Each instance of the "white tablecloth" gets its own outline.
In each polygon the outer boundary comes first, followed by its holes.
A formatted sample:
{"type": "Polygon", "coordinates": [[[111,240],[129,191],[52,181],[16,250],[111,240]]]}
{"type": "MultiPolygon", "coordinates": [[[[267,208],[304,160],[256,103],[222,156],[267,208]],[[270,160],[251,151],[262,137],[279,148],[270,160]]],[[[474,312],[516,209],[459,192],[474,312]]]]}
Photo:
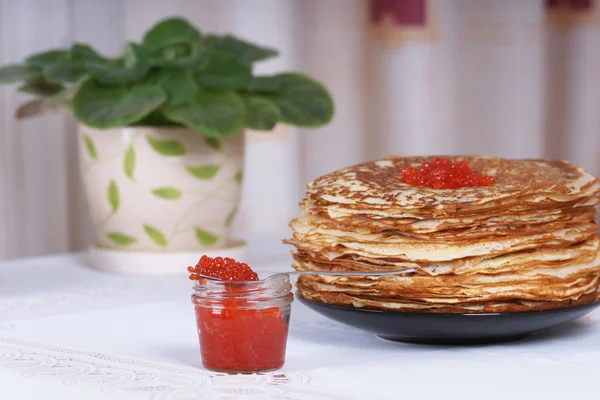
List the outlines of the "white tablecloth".
{"type": "MultiPolygon", "coordinates": [[[[202,369],[192,307],[190,302],[191,286],[187,278],[143,278],[111,275],[88,269],[86,254],[75,254],[0,263],[0,400],[60,399],[64,400],[129,399],[178,400],[217,399],[287,399],[291,400],[394,399],[600,399],[600,310],[579,320],[519,342],[485,346],[451,347],[391,343],[325,319],[294,301],[286,364],[283,370],[268,374],[236,376],[212,373],[202,369]]],[[[249,261],[262,269],[289,269],[288,249],[272,239],[254,247],[249,261]]]]}

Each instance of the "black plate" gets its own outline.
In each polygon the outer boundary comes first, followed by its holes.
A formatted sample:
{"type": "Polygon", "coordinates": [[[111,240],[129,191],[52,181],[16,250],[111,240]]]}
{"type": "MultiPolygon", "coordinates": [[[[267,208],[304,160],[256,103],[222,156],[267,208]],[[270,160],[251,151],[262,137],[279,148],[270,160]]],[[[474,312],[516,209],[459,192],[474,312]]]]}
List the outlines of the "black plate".
{"type": "Polygon", "coordinates": [[[295,294],[298,300],[320,314],[331,319],[349,326],[373,333],[384,339],[407,342],[437,344],[466,344],[489,343],[521,339],[535,333],[579,318],[592,311],[600,302],[568,308],[553,310],[516,313],[449,314],[405,312],[364,309],[345,306],[330,305],[305,299],[301,295],[295,294]]]}

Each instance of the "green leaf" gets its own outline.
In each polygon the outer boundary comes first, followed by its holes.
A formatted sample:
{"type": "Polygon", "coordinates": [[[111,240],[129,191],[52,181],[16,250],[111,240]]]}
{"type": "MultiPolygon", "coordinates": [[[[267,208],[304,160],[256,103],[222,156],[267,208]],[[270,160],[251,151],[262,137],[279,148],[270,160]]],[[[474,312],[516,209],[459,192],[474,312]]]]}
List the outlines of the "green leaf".
{"type": "Polygon", "coordinates": [[[239,184],[241,184],[243,180],[243,171],[238,171],[234,177],[234,180],[239,184]]]}
{"type": "Polygon", "coordinates": [[[221,167],[220,165],[202,165],[198,166],[186,166],[186,170],[193,176],[199,179],[205,180],[212,179],[219,171],[221,167]]]}
{"type": "Polygon", "coordinates": [[[20,81],[28,81],[36,79],[41,77],[42,69],[36,66],[11,64],[0,68],[0,84],[14,83],[20,81]]]}
{"type": "Polygon", "coordinates": [[[218,239],[216,236],[209,232],[205,230],[199,228],[195,228],[196,236],[197,239],[199,243],[203,245],[208,246],[214,245],[217,241],[218,239]]]}
{"type": "Polygon", "coordinates": [[[182,125],[176,122],[171,121],[163,115],[160,109],[152,112],[140,120],[135,122],[133,125],[137,126],[156,127],[174,127],[176,126],[181,127],[182,125]]]}
{"type": "Polygon", "coordinates": [[[222,137],[231,136],[237,133],[242,129],[245,115],[244,104],[240,97],[234,93],[219,93],[204,91],[200,91],[196,93],[192,102],[174,106],[167,106],[164,111],[165,116],[171,120],[178,122],[201,133],[206,137],[218,138],[222,137]]]}
{"type": "Polygon", "coordinates": [[[167,101],[169,105],[176,105],[188,102],[192,100],[198,89],[198,86],[189,70],[182,68],[173,68],[166,68],[156,69],[152,72],[150,74],[147,80],[148,83],[160,87],[167,95],[167,101]]]}
{"type": "Polygon", "coordinates": [[[184,19],[180,18],[169,18],[158,23],[145,34],[143,41],[143,45],[148,48],[151,54],[150,65],[163,67],[170,66],[178,66],[192,68],[200,68],[203,64],[205,59],[200,53],[199,48],[201,40],[201,36],[197,29],[184,19]]]}
{"type": "Polygon", "coordinates": [[[227,52],[242,60],[246,65],[250,65],[255,62],[264,60],[278,55],[278,52],[274,49],[259,46],[250,42],[244,41],[230,35],[208,35],[203,37],[203,43],[204,47],[210,50],[217,50],[227,52]]]}
{"type": "Polygon", "coordinates": [[[125,174],[128,177],[135,182],[134,176],[133,176],[136,164],[136,153],[134,147],[130,145],[127,150],[124,157],[123,166],[125,174]]]}
{"type": "Polygon", "coordinates": [[[110,232],[112,233],[108,233],[108,237],[115,243],[118,245],[123,246],[127,246],[135,243],[138,241],[135,238],[125,234],[117,232],[110,232]]]}
{"type": "MultiPolygon", "coordinates": [[[[97,160],[98,158],[96,148],[94,143],[92,139],[89,135],[84,135],[83,138],[86,149],[89,155],[93,160],[97,160]]],[[[115,193],[116,191],[116,185],[115,187],[115,193]]],[[[110,199],[110,195],[109,193],[109,197],[110,199]]]]}
{"type": "Polygon", "coordinates": [[[32,55],[26,58],[25,61],[26,64],[41,67],[46,67],[54,64],[65,59],[68,55],[68,51],[64,50],[57,49],[53,50],[46,51],[32,55]]]}
{"type": "Polygon", "coordinates": [[[323,125],[327,123],[332,119],[334,112],[334,107],[333,102],[327,90],[319,83],[304,75],[295,73],[286,73],[273,76],[280,85],[280,90],[276,93],[262,95],[273,101],[279,108],[284,122],[301,127],[315,127],[323,125]]]}
{"type": "Polygon", "coordinates": [[[41,80],[35,80],[26,83],[18,88],[19,91],[25,93],[43,97],[48,97],[56,94],[62,90],[63,86],[59,84],[52,83],[41,80]]]}
{"type": "Polygon", "coordinates": [[[245,126],[255,130],[272,130],[275,126],[282,118],[282,116],[277,105],[272,101],[267,98],[256,95],[245,95],[241,97],[244,100],[246,113],[245,114],[245,126]]]}
{"type": "Polygon", "coordinates": [[[221,151],[222,147],[221,141],[219,139],[213,138],[206,138],[205,140],[208,145],[213,149],[216,151],[221,151]]]}
{"type": "MultiPolygon", "coordinates": [[[[51,111],[68,111],[68,92],[69,88],[66,88],[53,95],[47,96],[23,103],[17,109],[15,113],[17,119],[22,119],[43,114],[44,112],[51,111]]],[[[25,87],[21,87],[20,90],[25,91],[29,89],[25,87]]]]}
{"type": "Polygon", "coordinates": [[[230,211],[226,218],[225,225],[228,227],[230,227],[234,220],[237,214],[238,210],[238,208],[236,207],[230,211]]]}
{"type": "Polygon", "coordinates": [[[160,187],[162,188],[157,188],[152,190],[151,192],[156,196],[163,199],[172,200],[176,200],[180,198],[181,196],[181,191],[176,188],[172,187],[160,187]]]}
{"type": "Polygon", "coordinates": [[[160,88],[142,85],[131,88],[123,87],[102,87],[98,85],[91,79],[87,79],[78,88],[73,98],[72,109],[75,117],[81,122],[89,126],[101,129],[126,126],[139,120],[157,108],[166,101],[166,95],[160,88]]]}
{"type": "Polygon", "coordinates": [[[44,99],[35,99],[34,100],[28,101],[18,107],[15,113],[16,119],[23,119],[31,117],[40,115],[46,111],[46,107],[44,107],[44,99]]]}
{"type": "Polygon", "coordinates": [[[200,32],[186,20],[182,18],[169,18],[161,21],[147,31],[143,38],[143,45],[149,49],[154,50],[185,42],[193,43],[201,40],[200,32]]]}
{"type": "Polygon", "coordinates": [[[144,229],[145,231],[152,240],[159,246],[163,247],[167,247],[168,243],[167,238],[163,235],[164,234],[155,228],[149,225],[144,225],[144,229]]]}
{"type": "Polygon", "coordinates": [[[182,67],[195,70],[203,67],[208,60],[204,55],[200,54],[199,48],[197,43],[181,43],[153,51],[150,56],[150,63],[151,67],[182,67]]]}
{"type": "Polygon", "coordinates": [[[57,83],[66,82],[72,83],[76,82],[80,79],[85,75],[85,70],[83,65],[66,60],[62,60],[52,65],[48,66],[44,69],[44,76],[48,81],[57,83]]]}
{"type": "Polygon", "coordinates": [[[195,74],[195,78],[200,86],[207,89],[225,91],[239,89],[247,87],[252,79],[252,74],[250,68],[234,55],[226,52],[216,51],[212,51],[207,54],[208,62],[195,74]]]}
{"type": "Polygon", "coordinates": [[[249,92],[276,92],[280,89],[280,85],[279,81],[275,78],[271,76],[258,76],[253,78],[246,89],[249,92]]]}
{"type": "Polygon", "coordinates": [[[107,193],[108,200],[112,210],[112,214],[116,213],[119,208],[120,204],[120,199],[118,189],[115,180],[111,180],[111,181],[108,188],[107,193]]]}
{"type": "Polygon", "coordinates": [[[150,136],[147,136],[147,140],[153,149],[162,155],[167,156],[182,156],[186,154],[186,150],[184,146],[180,142],[176,140],[164,139],[156,139],[150,136]]]}
{"type": "Polygon", "coordinates": [[[116,66],[107,65],[105,62],[99,62],[89,61],[85,63],[86,71],[101,84],[110,85],[124,85],[134,83],[146,76],[150,69],[149,61],[150,57],[146,49],[134,43],[128,43],[125,50],[122,61],[122,65],[116,66]]]}
{"type": "Polygon", "coordinates": [[[113,65],[115,66],[119,64],[118,60],[114,60],[110,59],[104,57],[98,53],[88,45],[77,43],[75,43],[71,48],[66,58],[68,60],[84,63],[87,62],[104,63],[108,65],[113,65]]]}

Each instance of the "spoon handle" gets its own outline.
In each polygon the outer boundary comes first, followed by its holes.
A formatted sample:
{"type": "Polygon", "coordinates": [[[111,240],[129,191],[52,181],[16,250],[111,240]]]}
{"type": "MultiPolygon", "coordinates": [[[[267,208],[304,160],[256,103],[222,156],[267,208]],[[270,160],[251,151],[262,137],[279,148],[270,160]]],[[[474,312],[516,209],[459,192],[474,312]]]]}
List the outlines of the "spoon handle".
{"type": "Polygon", "coordinates": [[[402,269],[390,271],[374,271],[370,272],[366,271],[294,271],[279,273],[270,276],[264,279],[266,280],[285,276],[289,276],[312,275],[324,275],[347,276],[382,276],[403,274],[415,272],[417,271],[417,268],[409,268],[405,269],[402,269]]]}

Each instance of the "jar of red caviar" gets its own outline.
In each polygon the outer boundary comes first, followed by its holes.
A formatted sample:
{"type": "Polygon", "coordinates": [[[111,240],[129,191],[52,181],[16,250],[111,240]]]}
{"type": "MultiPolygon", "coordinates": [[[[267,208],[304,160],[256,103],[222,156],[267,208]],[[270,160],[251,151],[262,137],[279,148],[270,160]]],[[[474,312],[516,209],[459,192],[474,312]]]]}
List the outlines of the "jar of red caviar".
{"type": "Polygon", "coordinates": [[[276,370],[284,365],[291,308],[293,296],[288,275],[271,279],[255,281],[228,281],[208,279],[197,279],[192,298],[195,309],[203,366],[208,369],[221,372],[236,373],[249,373],[276,370]]]}

